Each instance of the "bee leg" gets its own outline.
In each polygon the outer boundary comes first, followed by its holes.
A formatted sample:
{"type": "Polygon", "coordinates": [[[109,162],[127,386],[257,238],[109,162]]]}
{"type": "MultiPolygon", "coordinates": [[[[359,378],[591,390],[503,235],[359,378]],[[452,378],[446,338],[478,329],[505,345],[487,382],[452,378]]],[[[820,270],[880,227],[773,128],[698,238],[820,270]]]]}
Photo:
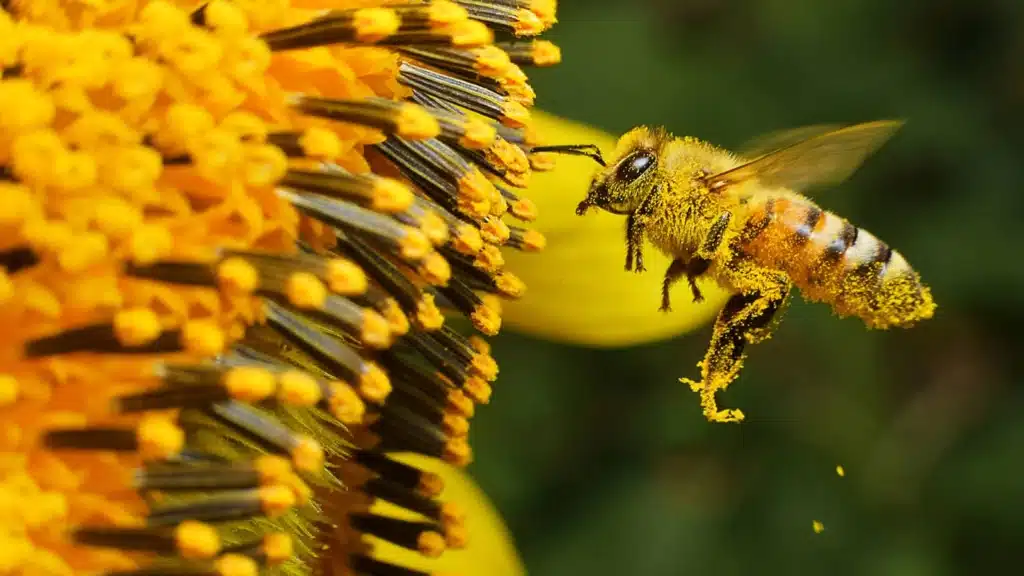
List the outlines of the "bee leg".
{"type": "Polygon", "coordinates": [[[690,286],[694,303],[698,303],[703,302],[704,298],[696,282],[696,280],[704,274],[710,266],[711,261],[703,258],[698,257],[690,260],[687,267],[686,273],[689,285],[690,286]]]}
{"type": "Polygon", "coordinates": [[[627,217],[626,234],[627,253],[625,267],[626,271],[630,271],[634,270],[638,273],[646,271],[643,261],[643,242],[644,226],[645,222],[641,216],[634,212],[627,217]]]}
{"type": "Polygon", "coordinates": [[[725,237],[725,233],[732,218],[732,213],[727,211],[720,214],[710,227],[703,241],[698,255],[703,258],[707,259],[711,259],[722,243],[725,237]]]}
{"type": "MultiPolygon", "coordinates": [[[[661,312],[671,312],[670,299],[670,289],[672,285],[685,275],[688,275],[689,263],[682,259],[676,258],[670,264],[665,273],[662,289],[662,299],[660,310],[661,312]]],[[[693,286],[691,279],[691,287],[693,286]]]]}
{"type": "Polygon", "coordinates": [[[680,380],[690,385],[693,390],[700,394],[702,408],[706,419],[715,422],[740,422],[745,417],[740,410],[718,408],[715,396],[717,392],[725,389],[738,375],[745,357],[746,344],[763,340],[765,332],[784,302],[789,291],[789,282],[781,276],[755,291],[733,295],[728,301],[717,317],[709,346],[701,365],[701,383],[684,378],[680,380]]]}

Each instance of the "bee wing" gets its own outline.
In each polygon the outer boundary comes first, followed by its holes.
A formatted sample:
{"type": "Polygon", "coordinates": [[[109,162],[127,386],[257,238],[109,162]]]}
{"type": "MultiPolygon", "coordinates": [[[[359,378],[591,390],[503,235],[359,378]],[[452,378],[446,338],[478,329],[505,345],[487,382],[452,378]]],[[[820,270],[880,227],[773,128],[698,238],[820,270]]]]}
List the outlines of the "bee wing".
{"type": "Polygon", "coordinates": [[[777,133],[766,138],[767,142],[797,141],[774,149],[739,166],[711,176],[707,180],[710,189],[717,190],[727,186],[750,180],[757,180],[763,185],[773,187],[786,187],[800,192],[812,186],[833,185],[847,179],[864,161],[883,144],[902,126],[903,122],[886,120],[864,123],[830,130],[825,126],[813,126],[777,133]]]}
{"type": "Polygon", "coordinates": [[[820,124],[780,130],[758,136],[746,142],[736,149],[736,155],[747,160],[755,159],[770,153],[790,146],[823,134],[841,129],[844,125],[836,124],[820,124]]]}

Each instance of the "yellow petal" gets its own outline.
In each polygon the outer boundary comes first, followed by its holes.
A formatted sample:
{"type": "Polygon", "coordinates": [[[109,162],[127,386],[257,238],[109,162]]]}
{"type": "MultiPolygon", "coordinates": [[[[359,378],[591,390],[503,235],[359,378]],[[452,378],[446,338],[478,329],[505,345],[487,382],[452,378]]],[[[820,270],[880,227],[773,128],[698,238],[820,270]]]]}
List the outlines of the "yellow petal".
{"type": "MultiPolygon", "coordinates": [[[[524,254],[508,250],[505,256],[508,266],[525,281],[529,289],[520,300],[505,304],[503,318],[508,328],[560,342],[600,347],[626,346],[667,338],[693,330],[712,318],[725,302],[727,294],[707,281],[700,284],[706,301],[694,304],[685,282],[678,283],[672,293],[672,312],[659,312],[663,276],[670,260],[650,245],[645,246],[646,273],[625,272],[624,217],[593,209],[585,216],[575,215],[575,206],[585,197],[590,180],[597,167],[593,160],[581,157],[560,156],[555,171],[533,174],[529,195],[539,208],[539,216],[533,227],[545,235],[548,244],[540,254],[524,254]]],[[[616,138],[602,131],[547,114],[534,112],[532,122],[547,144],[596,144],[606,153],[612,150],[616,138]]]]}
{"type": "MultiPolygon", "coordinates": [[[[464,549],[448,549],[439,558],[431,559],[379,540],[374,540],[375,558],[433,574],[508,576],[522,576],[525,571],[508,530],[486,496],[467,474],[456,468],[439,461],[416,455],[403,455],[399,460],[438,475],[443,479],[445,487],[443,494],[444,501],[457,504],[465,514],[468,544],[464,549]]],[[[373,513],[414,520],[421,520],[415,514],[379,500],[371,509],[373,513]]]]}

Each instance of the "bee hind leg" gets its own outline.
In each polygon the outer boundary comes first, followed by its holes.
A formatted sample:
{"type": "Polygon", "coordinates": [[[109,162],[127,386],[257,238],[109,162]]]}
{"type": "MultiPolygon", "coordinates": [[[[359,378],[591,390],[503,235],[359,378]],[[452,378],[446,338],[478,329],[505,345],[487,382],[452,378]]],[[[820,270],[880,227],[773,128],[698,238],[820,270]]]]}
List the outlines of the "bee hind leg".
{"type": "Polygon", "coordinates": [[[644,229],[644,222],[642,216],[634,212],[628,216],[626,226],[626,238],[627,250],[625,266],[626,271],[635,271],[639,273],[645,272],[643,251],[644,229]]]}
{"type": "Polygon", "coordinates": [[[745,417],[740,410],[718,408],[715,395],[726,388],[738,375],[745,357],[746,344],[762,341],[771,331],[773,319],[781,308],[789,291],[789,282],[781,276],[774,283],[765,285],[760,290],[732,295],[717,317],[708,349],[701,364],[701,382],[695,382],[689,379],[680,379],[701,396],[701,404],[705,417],[711,422],[740,422],[745,417]]]}

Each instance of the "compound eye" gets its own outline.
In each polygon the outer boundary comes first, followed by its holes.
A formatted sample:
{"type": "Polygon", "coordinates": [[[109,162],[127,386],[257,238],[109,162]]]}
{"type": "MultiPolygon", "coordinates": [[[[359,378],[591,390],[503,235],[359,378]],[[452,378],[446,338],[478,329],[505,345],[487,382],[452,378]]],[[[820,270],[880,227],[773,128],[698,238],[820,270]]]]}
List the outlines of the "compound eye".
{"type": "Polygon", "coordinates": [[[620,181],[627,184],[632,182],[641,176],[647,170],[654,165],[656,159],[653,153],[645,150],[637,152],[623,162],[618,169],[617,176],[620,181]]]}

